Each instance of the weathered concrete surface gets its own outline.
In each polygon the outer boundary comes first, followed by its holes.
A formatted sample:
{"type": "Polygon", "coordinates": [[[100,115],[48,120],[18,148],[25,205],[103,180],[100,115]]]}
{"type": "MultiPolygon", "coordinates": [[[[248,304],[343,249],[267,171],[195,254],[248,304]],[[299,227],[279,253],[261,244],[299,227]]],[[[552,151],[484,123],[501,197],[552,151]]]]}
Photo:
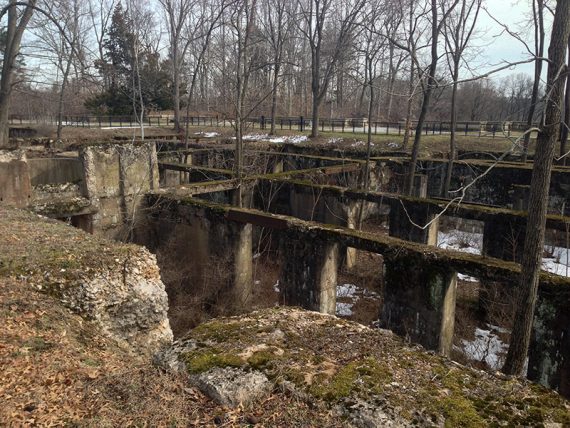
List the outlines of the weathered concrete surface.
{"type": "Polygon", "coordinates": [[[140,203],[147,191],[158,190],[158,164],[156,154],[155,143],[144,143],[102,144],[83,147],[80,152],[80,158],[83,164],[85,176],[86,194],[98,212],[93,217],[93,228],[95,233],[101,233],[108,237],[118,239],[127,239],[131,234],[137,220],[140,203]]]}
{"type": "Polygon", "coordinates": [[[55,158],[44,158],[28,159],[28,163],[30,171],[30,177],[32,186],[62,184],[71,183],[79,185],[84,196],[86,191],[84,181],[84,174],[82,162],[79,158],[69,158],[57,157],[55,158]]]}
{"type": "Polygon", "coordinates": [[[381,322],[383,326],[424,346],[429,349],[436,350],[443,355],[449,355],[451,350],[454,329],[455,311],[455,301],[457,281],[457,273],[446,267],[426,263],[417,258],[396,259],[385,259],[386,275],[381,322]]]}
{"type": "Polygon", "coordinates": [[[335,243],[325,242],[305,237],[296,237],[292,234],[284,233],[281,237],[281,252],[283,260],[283,264],[279,282],[281,293],[280,299],[283,304],[291,306],[300,306],[304,308],[334,315],[336,308],[336,298],[337,272],[339,268],[339,245],[335,243]]]}
{"type": "Polygon", "coordinates": [[[129,348],[134,348],[139,352],[152,353],[172,341],[172,333],[167,315],[168,302],[155,257],[140,246],[119,244],[93,236],[54,220],[40,219],[37,215],[24,211],[0,209],[0,276],[24,276],[30,286],[57,298],[68,308],[85,318],[98,324],[102,331],[129,348]]]}
{"type": "MultiPolygon", "coordinates": [[[[464,201],[503,207],[512,208],[520,202],[516,196],[520,186],[530,186],[532,171],[532,164],[524,164],[512,162],[500,162],[495,165],[494,161],[471,160],[461,160],[455,162],[453,172],[451,188],[456,189],[471,183],[466,192],[464,201]],[[488,174],[481,178],[476,177],[493,165],[488,174]]],[[[564,167],[554,167],[549,192],[549,213],[570,216],[570,168],[564,167]]],[[[421,159],[422,167],[416,172],[428,175],[428,195],[434,197],[440,196],[441,182],[445,179],[445,167],[448,161],[441,159],[421,159]]],[[[386,191],[395,192],[401,189],[401,178],[406,171],[408,160],[382,157],[373,159],[385,166],[393,178],[385,189],[386,191]]]]}
{"type": "MultiPolygon", "coordinates": [[[[214,204],[190,198],[163,193],[148,196],[148,202],[152,209],[152,217],[160,228],[191,223],[197,215],[208,218],[217,218],[211,225],[250,224],[272,229],[280,233],[285,260],[281,288],[287,291],[286,304],[302,305],[306,308],[331,313],[333,293],[329,284],[336,281],[332,279],[336,259],[334,245],[346,246],[381,254],[386,262],[385,308],[382,315],[386,325],[431,349],[436,349],[445,354],[450,350],[454,316],[456,271],[477,277],[482,280],[498,281],[509,287],[514,287],[521,268],[516,264],[492,258],[446,250],[384,236],[373,235],[338,226],[334,227],[300,220],[295,218],[264,213],[259,211],[214,204]]],[[[539,294],[552,288],[564,293],[570,292],[570,280],[542,272],[540,281],[539,294]]],[[[565,342],[555,342],[555,351],[549,354],[538,354],[537,359],[562,357],[568,352],[565,342]]],[[[560,304],[555,300],[553,304],[558,312],[566,310],[565,299],[560,304]]],[[[215,233],[216,227],[210,226],[204,239],[209,240],[215,233]]],[[[557,360],[555,367],[563,367],[557,360]]],[[[226,237],[219,242],[228,242],[226,237]]]]}
{"type": "Polygon", "coordinates": [[[0,151],[0,205],[6,205],[20,207],[24,207],[30,202],[32,195],[32,188],[30,178],[30,172],[28,163],[25,154],[17,151],[13,152],[5,151],[0,151]]]}
{"type": "Polygon", "coordinates": [[[208,371],[192,376],[190,382],[196,386],[205,394],[220,404],[231,407],[236,407],[240,405],[248,405],[267,396],[274,386],[263,373],[256,371],[247,372],[240,368],[233,368],[229,367],[225,368],[216,367],[208,371]]]}
{"type": "Polygon", "coordinates": [[[496,215],[493,219],[489,219],[484,223],[483,242],[482,253],[487,256],[510,261],[520,262],[523,256],[525,235],[526,231],[526,219],[521,217],[496,215]]]}
{"type": "MultiPolygon", "coordinates": [[[[468,368],[417,347],[406,345],[402,339],[385,330],[369,328],[328,315],[291,308],[280,307],[249,313],[239,317],[219,318],[198,326],[167,351],[166,365],[193,375],[231,367],[240,369],[245,373],[262,371],[275,385],[275,390],[284,390],[313,406],[325,401],[328,409],[346,417],[348,421],[358,427],[385,426],[535,426],[554,422],[562,424],[569,423],[568,402],[553,392],[519,380],[468,368]]],[[[311,425],[324,425],[315,420],[311,425]]]]}
{"type": "Polygon", "coordinates": [[[570,291],[560,287],[544,287],[540,290],[535,313],[532,338],[529,351],[528,378],[556,390],[566,397],[570,397],[570,310],[570,291]]]}
{"type": "Polygon", "coordinates": [[[438,237],[439,221],[436,217],[439,212],[429,205],[420,205],[412,203],[408,203],[402,200],[390,200],[389,227],[389,235],[397,238],[429,245],[436,246],[438,237]]]}
{"type": "Polygon", "coordinates": [[[252,246],[252,225],[228,221],[214,210],[198,209],[180,204],[175,204],[170,207],[172,211],[168,215],[153,216],[153,208],[149,207],[150,216],[147,221],[138,225],[135,234],[135,241],[145,245],[155,253],[160,255],[159,260],[174,266],[179,266],[180,279],[186,292],[191,293],[201,289],[208,290],[213,299],[222,294],[228,303],[228,307],[235,306],[237,310],[246,307],[251,298],[253,281],[252,246]]]}

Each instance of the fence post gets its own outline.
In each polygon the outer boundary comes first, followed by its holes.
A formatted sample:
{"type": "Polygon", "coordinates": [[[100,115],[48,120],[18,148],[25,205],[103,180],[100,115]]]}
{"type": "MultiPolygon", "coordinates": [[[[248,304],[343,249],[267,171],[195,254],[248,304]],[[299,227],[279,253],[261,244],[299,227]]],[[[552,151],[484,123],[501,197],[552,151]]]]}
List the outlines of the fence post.
{"type": "Polygon", "coordinates": [[[468,134],[468,124],[466,121],[465,126],[465,136],[469,135],[468,134]]]}
{"type": "MultiPolygon", "coordinates": [[[[300,121],[299,123],[301,133],[303,131],[304,123],[304,117],[302,116],[300,116],[300,121]]],[[[313,125],[314,127],[314,124],[313,125]]]]}

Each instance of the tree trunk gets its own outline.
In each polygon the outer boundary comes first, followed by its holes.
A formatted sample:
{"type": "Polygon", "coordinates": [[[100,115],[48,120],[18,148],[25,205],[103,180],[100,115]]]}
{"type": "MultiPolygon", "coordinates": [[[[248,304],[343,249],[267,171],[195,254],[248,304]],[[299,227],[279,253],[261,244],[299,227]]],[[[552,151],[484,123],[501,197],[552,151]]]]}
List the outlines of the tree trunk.
{"type": "MultiPolygon", "coordinates": [[[[370,162],[372,138],[372,131],[371,127],[374,104],[374,90],[372,72],[372,59],[367,57],[367,68],[369,77],[369,81],[368,85],[370,93],[368,108],[368,125],[367,137],[366,160],[364,171],[364,185],[363,187],[365,192],[369,192],[370,182],[370,162]]],[[[359,207],[357,228],[361,231],[363,219],[364,209],[366,203],[363,199],[359,207]]]]}
{"type": "Polygon", "coordinates": [[[319,74],[320,62],[317,58],[317,62],[313,64],[312,82],[311,86],[312,96],[312,129],[310,134],[311,138],[315,138],[319,136],[318,124],[319,120],[319,109],[320,99],[319,94],[320,90],[319,79],[319,74]]]}
{"type": "Polygon", "coordinates": [[[10,0],[10,7],[8,11],[8,17],[6,33],[6,42],[2,66],[0,85],[0,148],[5,148],[9,146],[9,117],[10,99],[12,92],[16,58],[19,52],[23,33],[33,13],[36,1],[30,0],[24,10],[18,23],[18,12],[16,6],[16,0],[10,0]]]}
{"type": "Polygon", "coordinates": [[[415,173],[420,146],[423,126],[425,121],[433,89],[436,84],[435,75],[437,69],[438,55],[438,41],[440,29],[438,23],[438,15],[437,11],[438,5],[437,0],[431,0],[432,27],[431,44],[431,61],[429,69],[429,73],[424,91],[421,109],[416,128],[412,150],[412,153],[405,190],[407,195],[413,194],[413,188],[415,173]]]}
{"type": "Polygon", "coordinates": [[[412,60],[411,65],[408,87],[409,91],[408,92],[409,96],[407,104],[406,118],[402,150],[406,151],[408,147],[410,135],[411,125],[412,108],[413,104],[414,78],[415,70],[414,63],[412,60]]]}
{"type": "MultiPolygon", "coordinates": [[[[566,83],[566,87],[564,101],[564,120],[561,126],[560,149],[560,155],[561,157],[565,155],[567,151],[567,142],[569,133],[570,119],[570,74],[568,74],[566,83]]],[[[563,165],[568,165],[567,156],[566,155],[562,160],[563,165]]],[[[568,53],[570,59],[570,37],[568,43],[568,53]]]]}
{"type": "Polygon", "coordinates": [[[567,41],[570,33],[570,1],[557,1],[549,50],[549,60],[547,82],[547,90],[550,95],[547,102],[544,123],[538,135],[530,192],[527,225],[519,286],[519,296],[509,348],[503,372],[513,375],[522,375],[529,347],[543,254],[546,215],[553,157],[559,133],[561,116],[560,105],[564,88],[565,58],[567,41]]]}
{"type": "Polygon", "coordinates": [[[278,88],[278,80],[280,69],[280,59],[275,57],[275,63],[273,79],[272,95],[271,114],[271,122],[270,135],[275,135],[276,119],[277,102],[278,92],[277,94],[278,88]]]}
{"type": "MultiPolygon", "coordinates": [[[[539,58],[544,57],[544,39],[545,37],[543,19],[543,0],[539,0],[535,5],[535,0],[533,0],[533,5],[535,32],[535,39],[536,53],[539,58]]],[[[539,87],[542,71],[542,59],[537,59],[535,60],[534,75],[534,79],[532,91],[531,100],[527,117],[526,126],[527,130],[532,128],[533,121],[536,108],[536,104],[538,100],[539,87]]],[[[521,162],[526,163],[528,156],[528,151],[531,134],[530,132],[525,134],[523,144],[523,151],[521,159],[521,162]]]]}
{"type": "Polygon", "coordinates": [[[446,171],[445,181],[441,195],[443,197],[448,197],[451,184],[452,173],[455,159],[457,155],[456,142],[457,112],[457,108],[456,103],[458,83],[457,83],[459,71],[459,57],[456,62],[454,59],[453,82],[451,104],[451,117],[450,144],[449,159],[446,171]]]}
{"type": "Polygon", "coordinates": [[[60,91],[58,103],[58,111],[57,124],[56,141],[60,143],[62,138],[61,135],[62,135],[63,123],[62,124],[63,114],[64,96],[67,85],[68,77],[70,72],[72,61],[71,56],[68,60],[62,79],[62,85],[60,91]]]}
{"type": "MultiPolygon", "coordinates": [[[[178,61],[178,56],[174,51],[172,60],[173,64],[173,89],[174,119],[174,127],[176,132],[179,132],[181,130],[180,109],[180,75],[178,61]]],[[[177,45],[173,48],[177,51],[177,45]]]]}

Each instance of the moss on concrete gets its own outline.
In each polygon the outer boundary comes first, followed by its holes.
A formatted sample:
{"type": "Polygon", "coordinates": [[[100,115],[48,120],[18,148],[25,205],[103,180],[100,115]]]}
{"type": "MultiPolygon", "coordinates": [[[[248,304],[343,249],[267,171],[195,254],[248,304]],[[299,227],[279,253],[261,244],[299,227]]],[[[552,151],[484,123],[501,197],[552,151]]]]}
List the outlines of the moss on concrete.
{"type": "Polygon", "coordinates": [[[199,342],[199,348],[181,355],[191,374],[215,367],[236,366],[260,370],[275,382],[289,381],[312,398],[334,406],[357,399],[376,403],[388,412],[420,425],[434,424],[448,427],[521,426],[537,426],[552,422],[570,424],[570,403],[558,395],[539,386],[500,375],[494,375],[465,367],[418,348],[410,348],[400,339],[381,330],[370,329],[354,323],[328,316],[292,308],[274,308],[238,317],[214,320],[191,331],[187,338],[199,342]]]}

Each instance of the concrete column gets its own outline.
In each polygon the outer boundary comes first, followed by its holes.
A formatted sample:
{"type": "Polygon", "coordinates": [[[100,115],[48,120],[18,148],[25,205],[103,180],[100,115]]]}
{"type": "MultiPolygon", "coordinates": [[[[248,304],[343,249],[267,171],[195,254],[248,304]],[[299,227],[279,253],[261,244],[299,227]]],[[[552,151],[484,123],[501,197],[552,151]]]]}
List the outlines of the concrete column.
{"type": "Polygon", "coordinates": [[[513,196],[512,209],[520,211],[527,211],[528,207],[530,187],[529,185],[513,185],[513,196]]]}
{"type": "Polygon", "coordinates": [[[281,159],[276,159],[272,169],[272,171],[275,175],[275,173],[280,173],[284,171],[284,165],[282,157],[281,159]]]}
{"type": "Polygon", "coordinates": [[[417,226],[424,226],[434,219],[437,214],[430,206],[423,204],[418,204],[405,201],[396,200],[390,202],[389,225],[389,235],[397,238],[429,245],[437,246],[437,241],[439,226],[438,220],[432,222],[429,227],[422,229],[417,226]]]}
{"type": "Polygon", "coordinates": [[[570,305],[570,293],[562,287],[558,288],[552,286],[548,290],[541,285],[534,317],[532,338],[529,350],[528,378],[558,391],[562,396],[570,397],[570,313],[568,309],[570,305]]]}
{"type": "Polygon", "coordinates": [[[335,315],[336,310],[336,296],[337,274],[339,262],[339,247],[337,243],[301,240],[284,234],[281,243],[283,262],[280,280],[281,300],[285,305],[300,306],[307,309],[335,315]]]}
{"type": "Polygon", "coordinates": [[[491,218],[486,220],[484,226],[482,255],[492,257],[508,261],[520,262],[522,257],[526,230],[525,219],[521,217],[519,221],[513,221],[513,216],[505,217],[497,215],[491,218]]]}
{"type": "Polygon", "coordinates": [[[428,180],[428,176],[424,174],[415,174],[414,179],[413,196],[420,198],[427,198],[428,180]]]}
{"type": "Polygon", "coordinates": [[[386,277],[384,292],[384,301],[381,317],[382,325],[400,335],[407,337],[413,342],[419,343],[428,349],[436,350],[443,355],[449,355],[451,350],[454,330],[456,292],[457,282],[457,273],[441,265],[424,261],[419,258],[412,260],[408,257],[393,259],[385,259],[386,277]]]}
{"type": "Polygon", "coordinates": [[[234,261],[234,269],[233,294],[238,304],[243,308],[250,303],[252,294],[253,276],[252,241],[252,231],[253,229],[251,224],[231,224],[232,229],[234,261]]]}

